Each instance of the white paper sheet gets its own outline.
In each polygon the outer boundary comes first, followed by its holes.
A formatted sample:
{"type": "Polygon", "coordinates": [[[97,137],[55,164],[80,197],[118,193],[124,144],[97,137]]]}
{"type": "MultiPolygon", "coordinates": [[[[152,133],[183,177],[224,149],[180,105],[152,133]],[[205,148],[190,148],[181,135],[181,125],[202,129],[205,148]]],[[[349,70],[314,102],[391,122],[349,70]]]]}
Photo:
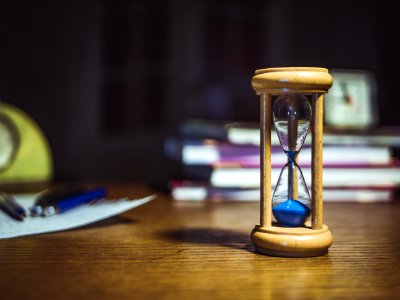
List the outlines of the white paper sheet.
{"type": "MultiPolygon", "coordinates": [[[[65,230],[75,228],[105,219],[129,210],[144,204],[155,198],[154,195],[140,199],[133,200],[126,198],[115,200],[103,200],[90,204],[85,204],[61,214],[48,217],[33,217],[29,216],[23,221],[18,221],[11,218],[0,210],[0,239],[50,232],[65,230]]],[[[15,196],[15,200],[28,211],[34,203],[36,195],[21,195],[15,196]]]]}

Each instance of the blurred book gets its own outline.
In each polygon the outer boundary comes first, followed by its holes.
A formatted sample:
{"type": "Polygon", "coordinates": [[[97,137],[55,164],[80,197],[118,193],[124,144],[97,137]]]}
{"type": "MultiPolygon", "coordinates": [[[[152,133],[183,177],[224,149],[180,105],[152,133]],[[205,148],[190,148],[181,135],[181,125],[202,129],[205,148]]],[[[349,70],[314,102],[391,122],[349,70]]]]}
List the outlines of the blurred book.
{"type": "MultiPolygon", "coordinates": [[[[171,195],[174,200],[181,201],[222,201],[259,201],[260,197],[260,189],[258,188],[221,187],[215,187],[206,182],[192,181],[185,180],[181,181],[171,181],[169,187],[171,191],[171,195]]],[[[324,188],[323,193],[323,197],[324,201],[335,202],[377,202],[388,202],[393,200],[395,188],[391,185],[386,187],[368,187],[348,188],[344,187],[336,188],[324,188]]]]}
{"type": "Polygon", "coordinates": [[[193,139],[202,138],[206,138],[220,140],[227,140],[227,131],[228,127],[231,122],[200,119],[190,119],[181,123],[178,129],[180,135],[187,138],[195,138],[193,139]]]}
{"type": "MultiPolygon", "coordinates": [[[[342,167],[332,167],[323,169],[323,187],[347,187],[352,188],[364,186],[373,187],[385,187],[400,186],[400,169],[397,164],[392,164],[387,166],[373,167],[356,167],[352,168],[342,167]]],[[[210,182],[213,186],[222,187],[235,187],[258,188],[260,184],[260,168],[249,168],[227,167],[223,166],[214,168],[211,173],[210,182]]],[[[301,169],[308,188],[311,186],[311,168],[306,167],[301,169]]],[[[278,179],[282,168],[271,168],[271,181],[273,185],[278,179]]]]}
{"type": "MultiPolygon", "coordinates": [[[[234,144],[247,144],[260,145],[260,137],[259,124],[248,122],[239,122],[215,121],[200,119],[189,119],[181,124],[179,131],[179,136],[185,138],[205,138],[228,141],[234,144]]],[[[337,130],[330,128],[325,128],[323,137],[325,145],[368,145],[381,146],[400,147],[400,127],[381,127],[369,130],[337,130]]],[[[278,146],[280,145],[275,129],[271,131],[271,144],[278,146]]],[[[304,145],[311,145],[311,135],[307,135],[304,145]]]]}
{"type": "MultiPolygon", "coordinates": [[[[260,147],[256,145],[242,144],[240,145],[222,141],[223,142],[210,139],[179,139],[171,137],[166,139],[165,144],[165,154],[169,157],[180,161],[186,165],[208,165],[220,163],[231,163],[229,164],[245,167],[258,167],[260,164],[260,147]]],[[[325,167],[334,166],[346,166],[350,167],[357,166],[363,166],[386,165],[392,162],[391,152],[389,146],[375,146],[357,145],[335,146],[325,145],[323,151],[323,164],[325,167]]],[[[280,146],[273,146],[271,150],[271,163],[273,167],[282,167],[287,161],[287,157],[280,146]]],[[[300,151],[298,164],[301,166],[310,166],[312,153],[310,146],[306,146],[300,151]]]]}
{"type": "MultiPolygon", "coordinates": [[[[323,137],[324,145],[366,145],[379,146],[400,147],[400,128],[394,127],[382,127],[374,130],[357,131],[330,130],[324,132],[323,137]]],[[[225,126],[227,139],[230,142],[236,144],[247,144],[260,145],[260,134],[259,127],[255,124],[237,123],[233,123],[225,126]]],[[[271,145],[279,145],[279,140],[274,130],[271,131],[271,145]]],[[[304,145],[311,145],[312,139],[310,133],[305,140],[304,145]]]]}

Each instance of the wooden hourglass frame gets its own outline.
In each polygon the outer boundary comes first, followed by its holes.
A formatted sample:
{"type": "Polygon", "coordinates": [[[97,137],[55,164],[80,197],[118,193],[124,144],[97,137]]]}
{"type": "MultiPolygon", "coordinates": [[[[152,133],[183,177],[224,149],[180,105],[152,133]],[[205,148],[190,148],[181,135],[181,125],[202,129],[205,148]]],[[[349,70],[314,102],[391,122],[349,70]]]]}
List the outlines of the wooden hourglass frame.
{"type": "Polygon", "coordinates": [[[332,243],[332,235],[327,226],[323,224],[322,163],[323,129],[323,96],[331,86],[333,81],[331,76],[326,68],[298,67],[289,67],[287,68],[271,68],[257,70],[252,80],[252,87],[260,97],[260,154],[261,164],[260,171],[261,175],[260,182],[261,197],[260,202],[260,224],[255,227],[250,235],[258,253],[276,256],[295,257],[308,257],[324,255],[332,243]],[[271,162],[272,96],[279,96],[284,94],[300,94],[311,98],[311,132],[312,136],[311,187],[311,224],[307,221],[304,226],[292,227],[285,227],[273,221],[272,216],[271,162]]]}

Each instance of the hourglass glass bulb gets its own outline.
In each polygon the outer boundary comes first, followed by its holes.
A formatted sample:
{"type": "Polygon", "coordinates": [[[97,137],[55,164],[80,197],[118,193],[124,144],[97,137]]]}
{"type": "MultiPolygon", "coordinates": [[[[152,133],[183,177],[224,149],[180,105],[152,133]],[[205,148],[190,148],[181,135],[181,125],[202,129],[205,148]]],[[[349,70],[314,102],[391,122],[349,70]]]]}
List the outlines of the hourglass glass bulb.
{"type": "Polygon", "coordinates": [[[309,128],[310,127],[311,113],[311,106],[307,97],[301,94],[281,94],[275,101],[273,107],[273,114],[274,124],[281,144],[285,152],[297,153],[303,144],[309,128]]]}
{"type": "Polygon", "coordinates": [[[311,112],[311,106],[307,97],[301,94],[283,94],[275,100],[273,108],[273,118],[276,130],[282,147],[288,157],[288,162],[284,167],[281,173],[275,188],[272,201],[273,203],[273,213],[278,222],[282,225],[287,226],[301,226],[309,215],[311,210],[311,203],[307,187],[301,171],[296,162],[296,157],[302,146],[310,126],[311,112]]]}

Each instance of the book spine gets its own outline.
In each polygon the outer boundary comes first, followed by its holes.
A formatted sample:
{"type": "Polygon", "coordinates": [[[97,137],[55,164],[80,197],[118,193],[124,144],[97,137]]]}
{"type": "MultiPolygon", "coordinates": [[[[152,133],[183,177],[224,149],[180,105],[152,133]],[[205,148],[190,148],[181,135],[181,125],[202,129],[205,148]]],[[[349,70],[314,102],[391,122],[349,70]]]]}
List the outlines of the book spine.
{"type": "MultiPolygon", "coordinates": [[[[339,187],[374,186],[400,186],[400,171],[398,167],[391,166],[393,167],[375,168],[324,168],[323,173],[323,183],[324,187],[339,187]]],[[[224,187],[241,187],[250,188],[259,187],[260,181],[260,172],[258,168],[217,168],[212,171],[210,182],[213,186],[224,187]]],[[[311,168],[302,168],[303,175],[307,185],[309,188],[311,185],[311,168]]],[[[272,168],[271,171],[272,182],[277,182],[281,171],[281,168],[272,168]]]]}
{"type": "MultiPolygon", "coordinates": [[[[175,182],[170,184],[171,194],[173,200],[182,201],[255,201],[259,201],[260,191],[258,188],[252,188],[248,189],[242,188],[218,188],[210,186],[206,184],[200,184],[195,182],[186,181],[182,182],[175,182]]],[[[360,187],[358,188],[324,188],[323,193],[324,201],[333,202],[387,202],[393,200],[394,196],[394,188],[390,187],[382,188],[360,187]]]]}
{"type": "MultiPolygon", "coordinates": [[[[206,143],[197,143],[191,142],[188,144],[179,145],[179,142],[171,140],[165,143],[165,152],[168,157],[181,161],[185,165],[193,165],[234,164],[245,167],[260,167],[260,148],[256,146],[240,146],[214,142],[206,143]]],[[[358,166],[388,165],[391,161],[391,152],[389,147],[370,147],[364,146],[350,147],[326,146],[324,149],[324,158],[323,165],[328,167],[333,166],[347,166],[351,167],[358,166]]],[[[271,152],[271,160],[272,166],[283,166],[287,161],[287,157],[280,147],[274,146],[271,152]]],[[[308,167],[311,166],[311,147],[304,147],[299,154],[298,161],[299,165],[308,167]]]]}

